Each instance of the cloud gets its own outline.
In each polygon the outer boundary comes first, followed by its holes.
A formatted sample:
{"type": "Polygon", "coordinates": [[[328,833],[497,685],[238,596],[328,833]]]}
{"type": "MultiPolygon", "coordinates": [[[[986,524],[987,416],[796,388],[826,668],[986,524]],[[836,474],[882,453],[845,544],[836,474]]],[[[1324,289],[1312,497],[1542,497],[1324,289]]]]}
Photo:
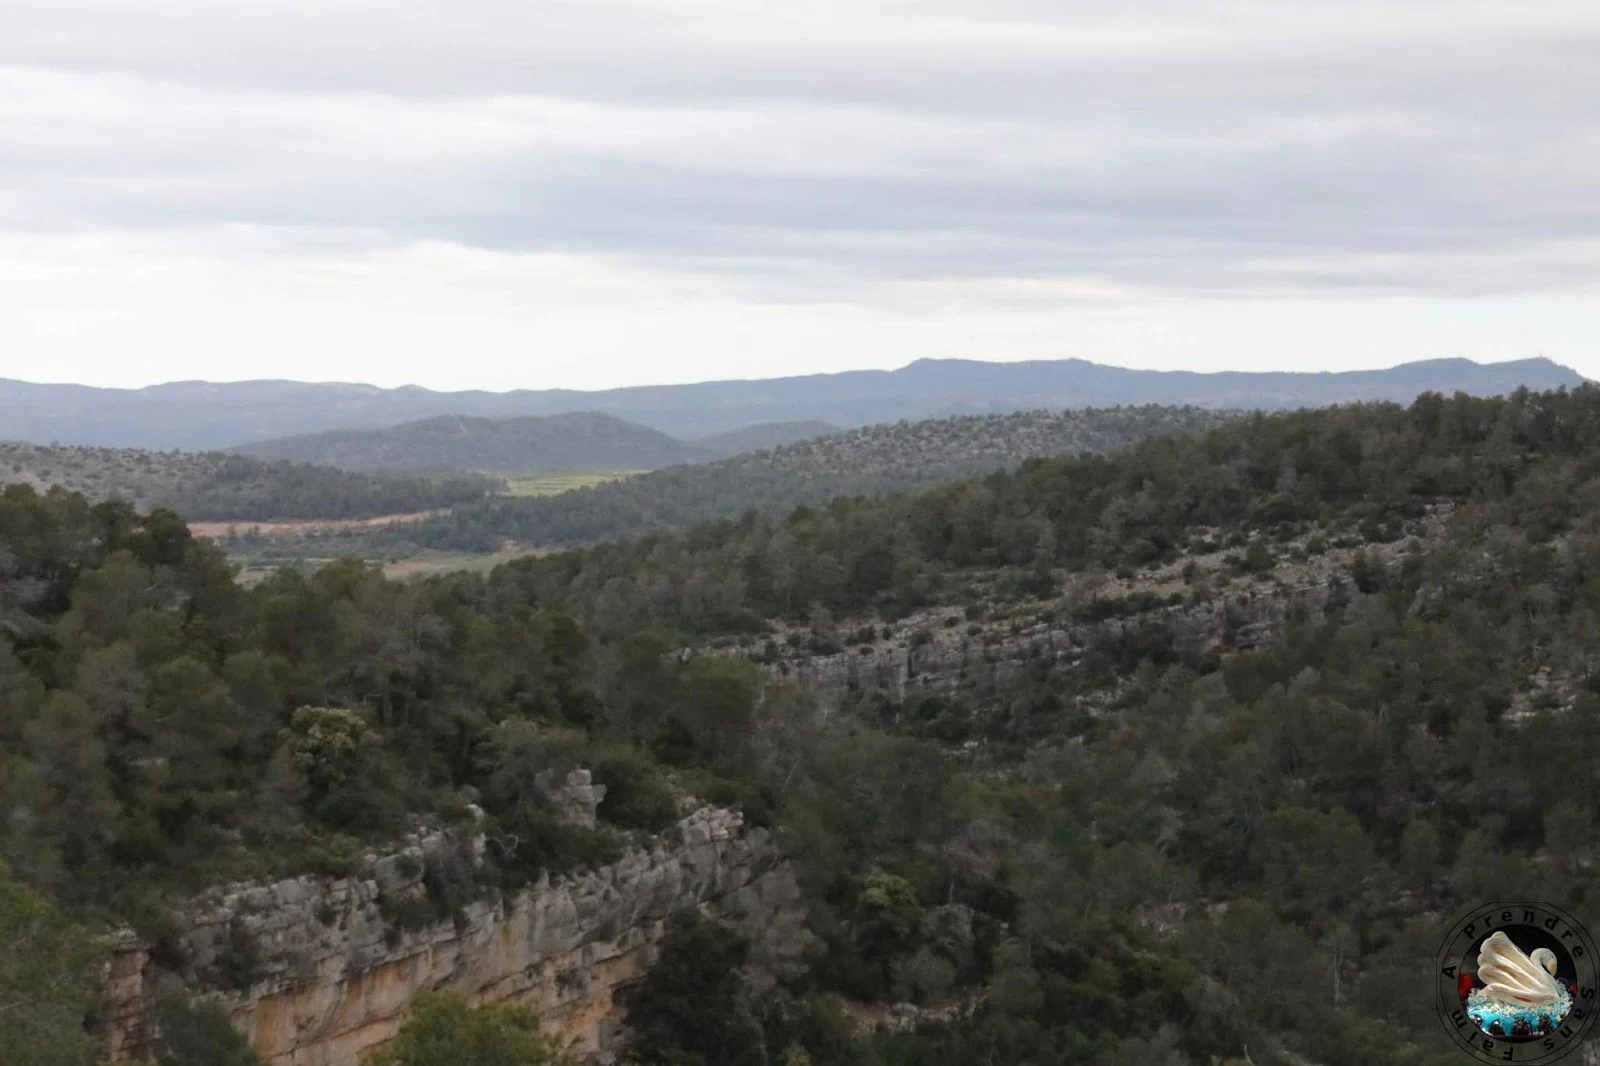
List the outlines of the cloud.
{"type": "Polygon", "coordinates": [[[330,277],[395,279],[402,263],[429,262],[443,291],[496,301],[526,285],[623,301],[669,292],[681,299],[825,306],[1024,308],[1182,299],[1337,298],[1378,295],[1466,298],[1580,290],[1600,282],[1600,8],[1587,0],[1352,0],[1339,4],[1239,1],[935,0],[768,5],[720,0],[442,0],[397,6],[372,0],[288,0],[229,6],[190,0],[12,0],[0,14],[0,256],[0,274],[121,271],[242,285],[240,271],[311,294],[330,277]]]}

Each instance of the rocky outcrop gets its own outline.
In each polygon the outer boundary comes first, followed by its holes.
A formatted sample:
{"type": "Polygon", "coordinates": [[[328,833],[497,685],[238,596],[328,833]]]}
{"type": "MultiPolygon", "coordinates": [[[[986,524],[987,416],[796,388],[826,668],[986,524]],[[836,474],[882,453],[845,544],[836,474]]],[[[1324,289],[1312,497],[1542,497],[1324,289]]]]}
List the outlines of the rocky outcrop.
{"type": "MultiPolygon", "coordinates": [[[[808,647],[819,635],[836,642],[850,626],[833,626],[830,634],[797,630],[798,648],[776,640],[763,645],[699,649],[697,653],[740,654],[758,661],[771,676],[805,686],[825,709],[838,709],[879,692],[897,704],[916,691],[959,696],[976,703],[1005,692],[1030,671],[1043,680],[1076,668],[1096,643],[1115,642],[1140,625],[1159,625],[1173,644],[1221,652],[1243,651],[1272,644],[1295,616],[1315,616],[1350,605],[1363,595],[1355,573],[1358,548],[1337,548],[1299,562],[1285,561],[1255,576],[1232,573],[1222,553],[1184,559],[1193,569],[1177,563],[1137,578],[1119,579],[1107,572],[1073,575],[1063,596],[1009,607],[1005,617],[970,620],[963,609],[941,608],[925,611],[876,630],[875,639],[823,653],[808,647]]],[[[1361,546],[1367,567],[1393,571],[1411,548],[1410,540],[1361,546]]],[[[1440,536],[1442,521],[1435,515],[1416,528],[1424,540],[1440,536]]]]}
{"type": "Polygon", "coordinates": [[[1042,605],[1032,618],[979,623],[967,622],[959,612],[929,612],[903,622],[894,637],[830,654],[782,653],[762,663],[771,676],[807,687],[825,708],[834,709],[879,692],[898,704],[913,690],[980,699],[1005,691],[1031,669],[1047,679],[1053,672],[1074,669],[1097,641],[1114,640],[1139,625],[1154,624],[1165,628],[1172,641],[1220,651],[1246,650],[1272,642],[1296,612],[1319,612],[1349,603],[1361,594],[1348,574],[1335,572],[1293,585],[1245,582],[1218,594],[1170,593],[1112,617],[1089,620],[1093,611],[1062,602],[1042,605]]]}
{"type": "Polygon", "coordinates": [[[533,1007],[574,1054],[600,1064],[615,1061],[624,1019],[617,992],[642,976],[653,961],[670,916],[688,907],[739,923],[753,935],[751,979],[759,985],[796,966],[809,943],[796,878],[764,829],[747,827],[737,812],[707,807],[688,815],[665,835],[598,869],[541,881],[511,897],[470,901],[451,916],[403,932],[393,921],[396,900],[425,901],[429,872],[449,864],[476,864],[484,839],[437,832],[417,835],[395,854],[372,858],[362,876],[338,879],[303,877],[215,890],[192,906],[179,949],[184,974],[164,970],[149,944],[125,941],[116,953],[110,981],[113,1061],[136,1059],[151,1047],[151,1004],[158,990],[171,983],[206,986],[269,1066],[355,1066],[364,1053],[394,1036],[419,992],[450,988],[478,1003],[514,1003],[533,1007]],[[215,987],[225,974],[239,985],[230,991],[215,987]]]}
{"type": "Polygon", "coordinates": [[[592,783],[591,770],[577,767],[564,775],[558,785],[551,770],[536,775],[535,782],[554,807],[559,818],[568,823],[586,828],[593,828],[597,822],[598,809],[607,791],[606,786],[592,783]]]}

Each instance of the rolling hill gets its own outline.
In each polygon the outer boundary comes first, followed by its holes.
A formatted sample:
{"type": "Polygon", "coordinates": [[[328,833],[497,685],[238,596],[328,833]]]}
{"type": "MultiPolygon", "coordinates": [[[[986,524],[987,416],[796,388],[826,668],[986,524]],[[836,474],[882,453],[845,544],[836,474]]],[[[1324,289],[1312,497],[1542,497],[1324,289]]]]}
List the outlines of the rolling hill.
{"type": "Polygon", "coordinates": [[[747,453],[772,449],[840,432],[841,427],[815,419],[783,422],[762,423],[697,439],[694,443],[719,458],[726,458],[747,453]]]}
{"type": "Polygon", "coordinates": [[[0,485],[23,483],[40,490],[59,487],[95,502],[118,499],[143,509],[169,507],[196,521],[340,520],[433,510],[477,499],[498,486],[492,479],[472,476],[432,479],[421,477],[353,473],[306,464],[263,461],[239,455],[64,446],[45,446],[0,442],[0,485]]]}
{"type": "Polygon", "coordinates": [[[1204,373],[1131,370],[1074,359],[999,364],[965,360],[928,360],[891,371],[861,371],[772,379],[622,388],[605,391],[437,392],[412,386],[393,389],[357,384],[256,381],[230,383],[174,382],[134,390],[0,380],[0,426],[7,437],[29,441],[192,449],[213,449],[341,428],[375,428],[446,415],[499,419],[592,410],[642,424],[681,439],[710,436],[765,422],[817,420],[843,427],[899,420],[1037,409],[1157,403],[1222,408],[1284,409],[1360,400],[1409,401],[1425,390],[1483,396],[1508,393],[1520,386],[1541,390],[1577,386],[1582,376],[1545,358],[1481,365],[1462,359],[1428,360],[1381,370],[1340,373],[1204,373]]]}
{"type": "Polygon", "coordinates": [[[579,412],[537,417],[494,419],[448,415],[381,429],[343,429],[260,442],[232,449],[255,458],[315,463],[350,470],[471,470],[536,473],[640,470],[707,459],[713,454],[710,450],[671,438],[660,432],[604,414],[579,412]]]}
{"type": "MultiPolygon", "coordinates": [[[[840,496],[872,495],[927,488],[972,475],[1010,468],[1031,457],[1112,450],[1147,436],[1201,432],[1238,415],[1204,409],[1146,406],[1059,412],[1036,411],[987,416],[967,416],[869,426],[711,463],[673,466],[637,476],[541,498],[488,497],[459,505],[450,514],[394,530],[313,540],[307,546],[312,553],[375,552],[389,554],[421,548],[492,552],[508,541],[535,547],[577,544],[687,526],[752,510],[776,512],[802,505],[818,505],[840,496]]],[[[256,546],[252,538],[238,547],[256,546]]]]}

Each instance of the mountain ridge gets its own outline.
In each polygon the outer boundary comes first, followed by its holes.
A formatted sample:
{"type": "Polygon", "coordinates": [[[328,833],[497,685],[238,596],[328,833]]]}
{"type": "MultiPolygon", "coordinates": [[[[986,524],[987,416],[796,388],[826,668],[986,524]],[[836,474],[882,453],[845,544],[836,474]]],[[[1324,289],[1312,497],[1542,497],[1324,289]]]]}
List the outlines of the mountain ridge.
{"type": "Polygon", "coordinates": [[[695,439],[692,443],[711,452],[715,458],[729,458],[742,454],[779,448],[820,437],[842,432],[842,426],[816,420],[796,420],[757,424],[695,439]]]}
{"type": "Polygon", "coordinates": [[[645,469],[711,459],[714,452],[642,425],[599,412],[573,412],[502,419],[450,414],[379,428],[350,428],[277,438],[227,449],[229,453],[261,459],[314,463],[352,471],[436,470],[557,473],[645,469]]]}
{"type": "Polygon", "coordinates": [[[681,439],[713,436],[761,423],[815,420],[846,428],[889,421],[1036,409],[1174,403],[1220,408],[1281,409],[1360,400],[1409,401],[1423,391],[1493,396],[1524,386],[1537,390],[1577,386],[1586,379],[1571,369],[1543,357],[1485,364],[1458,358],[1431,359],[1360,371],[1153,371],[1110,366],[1076,358],[995,363],[966,359],[920,359],[894,370],[863,370],[772,378],[635,386],[589,392],[569,389],[441,392],[414,386],[387,388],[356,383],[309,383],[275,379],[221,383],[190,380],[121,390],[0,378],[0,435],[33,442],[199,449],[235,447],[280,437],[342,429],[384,428],[443,415],[502,418],[594,411],[632,421],[681,439]]]}
{"type": "Polygon", "coordinates": [[[171,508],[196,521],[280,521],[368,519],[390,514],[433,511],[483,496],[502,484],[494,479],[464,472],[440,479],[376,471],[356,472],[287,461],[265,461],[236,453],[163,451],[71,445],[34,445],[0,441],[0,487],[25,484],[43,493],[55,486],[81,495],[95,503],[117,499],[141,510],[171,508]]]}

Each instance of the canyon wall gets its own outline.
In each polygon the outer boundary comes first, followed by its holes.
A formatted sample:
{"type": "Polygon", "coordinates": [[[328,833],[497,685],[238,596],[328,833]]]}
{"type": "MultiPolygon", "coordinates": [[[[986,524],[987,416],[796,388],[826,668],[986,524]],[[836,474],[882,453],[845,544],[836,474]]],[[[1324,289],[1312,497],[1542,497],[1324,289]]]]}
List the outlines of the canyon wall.
{"type": "MultiPolygon", "coordinates": [[[[1286,580],[1238,580],[1229,588],[1197,595],[1180,581],[1154,585],[1109,581],[1102,598],[1148,593],[1157,600],[1127,614],[1091,621],[1080,620],[1077,609],[1093,601],[1070,602],[1068,597],[1039,604],[1031,616],[969,622],[961,611],[946,608],[923,612],[897,623],[892,637],[823,654],[779,646],[777,656],[763,656],[758,648],[748,652],[773,677],[803,685],[828,709],[837,709],[877,692],[898,703],[914,690],[963,697],[977,702],[1006,690],[1031,669],[1045,679],[1075,668],[1092,646],[1137,626],[1154,623],[1163,627],[1175,642],[1226,653],[1270,645],[1297,613],[1315,617],[1359,599],[1362,595],[1350,573],[1331,560],[1316,568],[1306,567],[1286,580]]],[[[713,654],[738,654],[738,650],[714,649],[713,654]]]]}
{"type": "Polygon", "coordinates": [[[759,985],[797,966],[810,940],[795,877],[765,829],[746,826],[737,812],[707,806],[687,816],[668,832],[607,866],[537,883],[512,896],[470,902],[445,919],[403,931],[394,921],[396,901],[427,899],[426,871],[443,863],[477,864],[486,845],[481,834],[419,833],[394,855],[371,856],[362,876],[336,879],[309,876],[215,890],[191,906],[177,952],[183,973],[172,973],[172,952],[125,937],[110,972],[112,1061],[135,1061],[153,1047],[153,1003],[162,990],[181,981],[224,1006],[268,1066],[355,1066],[364,1053],[394,1036],[418,993],[449,988],[476,1002],[531,1006],[574,1054],[594,1063],[614,1063],[623,1032],[619,990],[640,978],[654,959],[671,914],[689,908],[742,925],[753,939],[750,979],[759,985]],[[232,975],[233,988],[219,988],[219,975],[232,975]]]}

